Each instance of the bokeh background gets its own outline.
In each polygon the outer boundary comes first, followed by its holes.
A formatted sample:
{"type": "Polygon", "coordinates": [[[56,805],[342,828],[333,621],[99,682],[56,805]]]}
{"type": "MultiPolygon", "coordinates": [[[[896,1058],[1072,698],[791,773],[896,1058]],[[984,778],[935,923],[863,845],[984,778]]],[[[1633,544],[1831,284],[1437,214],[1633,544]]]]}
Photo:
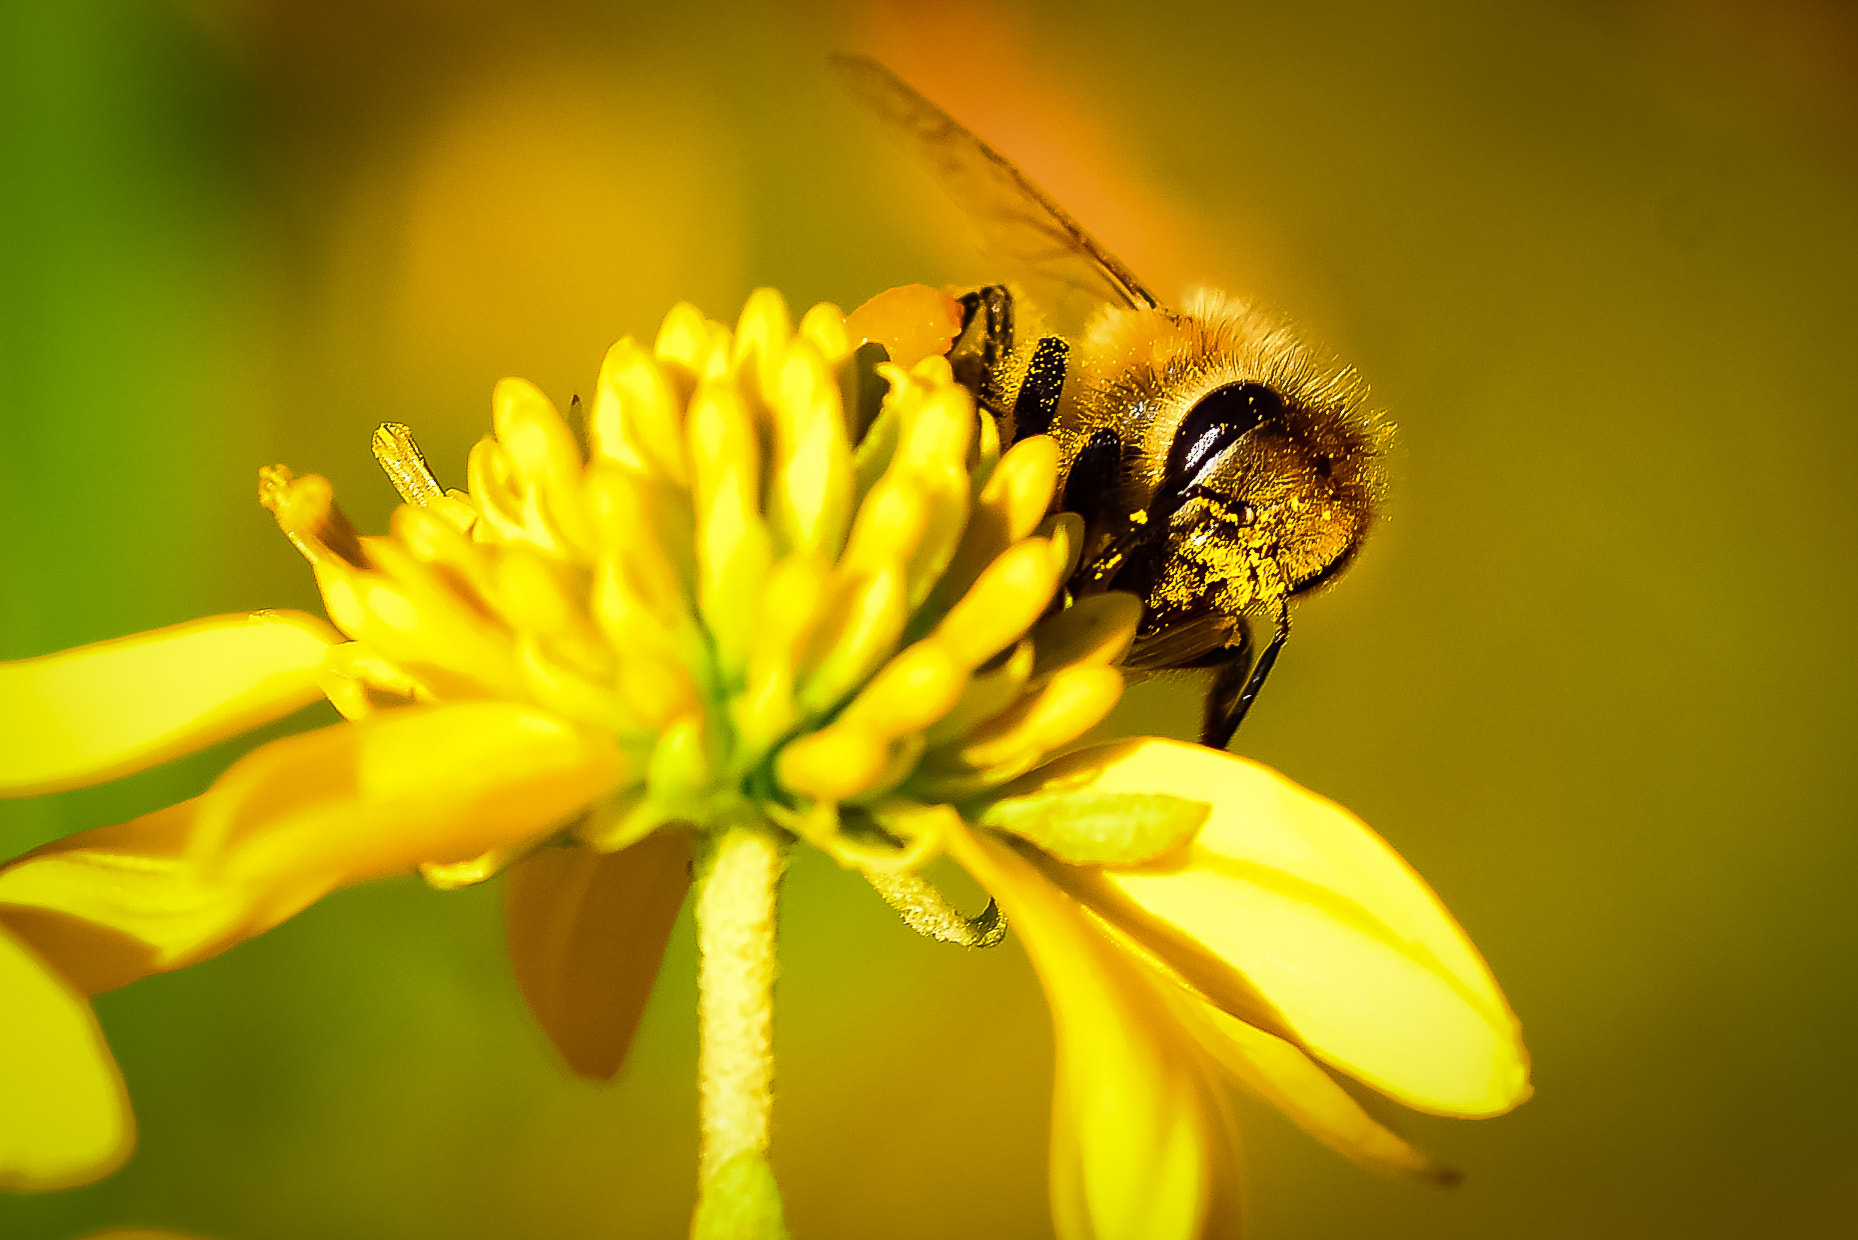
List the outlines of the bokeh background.
{"type": "MultiPolygon", "coordinates": [[[[603,348],[686,298],[727,319],[756,284],[849,307],[889,284],[997,279],[952,210],[823,70],[831,48],[877,53],[1015,156],[1162,291],[1210,281],[1280,306],[1361,367],[1400,429],[1389,514],[1347,582],[1300,610],[1294,642],[1237,746],[1359,810],[1429,878],[1486,953],[1525,1024],[1539,1093],[1515,1115],[1474,1125],[1407,1115],[1401,1129],[1467,1174],[1449,1193],[1352,1167],[1260,1108],[1245,1109],[1253,1237],[1858,1236],[1858,821],[1854,821],[1854,471],[1858,466],[1858,19],[1833,0],[1243,4],[645,4],[560,0],[8,0],[0,6],[0,657],[20,657],[220,611],[317,604],[305,568],[253,500],[258,465],[327,473],[362,528],[382,528],[394,496],[366,450],[376,422],[413,422],[442,477],[456,482],[498,376],[527,375],[560,400],[590,389],[603,348]]],[[[570,1080],[524,1015],[501,953],[497,885],[443,896],[407,879],[344,892],[216,961],[99,1000],[143,1127],[139,1153],[114,1179],[61,1196],[0,1198],[0,1236],[61,1240],[110,1224],[162,1225],[220,1240],[513,1240],[681,1235],[693,1195],[694,980],[689,926],[681,928],[628,1070],[613,1087],[570,1080]]],[[[797,1238],[1048,1235],[1044,1175],[1051,1050],[1043,1003],[1018,947],[972,955],[914,938],[850,876],[803,856],[785,904],[777,1157],[797,1238]]],[[[0,807],[0,853],[141,812],[197,791],[250,740],[107,787],[0,807]]],[[[1195,723],[1191,684],[1135,691],[1121,722],[1185,736],[1195,723]]]]}

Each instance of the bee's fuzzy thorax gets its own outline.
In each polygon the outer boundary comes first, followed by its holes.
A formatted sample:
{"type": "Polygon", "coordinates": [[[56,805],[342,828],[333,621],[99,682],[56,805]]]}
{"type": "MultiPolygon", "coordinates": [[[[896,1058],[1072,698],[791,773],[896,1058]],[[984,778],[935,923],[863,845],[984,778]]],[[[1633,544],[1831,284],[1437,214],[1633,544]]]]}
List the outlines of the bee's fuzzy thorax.
{"type": "Polygon", "coordinates": [[[1288,324],[1247,302],[1210,288],[1192,293],[1183,311],[1106,308],[1091,321],[1078,354],[1070,422],[1085,434],[1121,411],[1116,428],[1133,451],[1128,462],[1145,485],[1157,482],[1171,436],[1182,414],[1210,392],[1226,384],[1250,381],[1266,384],[1281,393],[1292,413],[1325,443],[1323,448],[1348,468],[1354,490],[1375,505],[1384,490],[1382,459],[1393,427],[1366,406],[1369,391],[1353,369],[1313,350],[1288,324]]]}

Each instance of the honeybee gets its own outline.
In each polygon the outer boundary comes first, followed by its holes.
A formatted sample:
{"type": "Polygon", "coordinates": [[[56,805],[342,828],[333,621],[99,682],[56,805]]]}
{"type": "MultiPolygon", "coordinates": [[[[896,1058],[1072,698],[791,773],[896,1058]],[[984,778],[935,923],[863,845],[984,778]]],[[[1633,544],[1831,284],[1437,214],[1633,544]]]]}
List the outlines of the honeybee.
{"type": "Polygon", "coordinates": [[[1087,524],[1083,555],[1066,589],[1074,598],[1106,589],[1141,597],[1145,611],[1123,667],[1136,673],[1189,668],[1209,670],[1200,743],[1223,749],[1255,700],[1289,634],[1290,603],[1334,581],[1360,551],[1384,488],[1383,456],[1390,427],[1365,408],[1366,391],[1353,372],[1314,353],[1285,326],[1241,301],[1210,291],[1194,295],[1183,310],[1172,310],[1012,163],[884,66],[864,56],[838,55],[832,61],[857,96],[916,145],[948,190],[990,236],[1047,285],[1098,303],[1082,331],[1073,336],[1050,331],[1030,301],[1002,283],[963,294],[964,323],[948,354],[957,377],[999,422],[1003,444],[1034,434],[1052,434],[1060,446],[1062,466],[1054,509],[1079,514],[1087,524]],[[1252,624],[1263,617],[1274,623],[1271,640],[1258,650],[1252,624]]]}

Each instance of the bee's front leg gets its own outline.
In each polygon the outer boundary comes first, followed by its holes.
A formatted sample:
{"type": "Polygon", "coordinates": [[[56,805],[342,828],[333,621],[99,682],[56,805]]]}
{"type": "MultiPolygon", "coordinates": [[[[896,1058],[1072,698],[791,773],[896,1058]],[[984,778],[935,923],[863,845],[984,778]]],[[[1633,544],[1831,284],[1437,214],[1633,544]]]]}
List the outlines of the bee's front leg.
{"type": "Polygon", "coordinates": [[[1253,662],[1253,639],[1250,622],[1243,616],[1235,616],[1237,643],[1227,646],[1210,665],[1213,670],[1205,697],[1200,743],[1212,748],[1224,750],[1260,692],[1288,636],[1288,611],[1281,608],[1274,637],[1253,662]]]}
{"type": "Polygon", "coordinates": [[[959,299],[963,312],[962,329],[947,354],[957,382],[972,392],[978,404],[1003,424],[1010,424],[1014,394],[1002,386],[1001,380],[1016,346],[1015,305],[1011,291],[1005,285],[991,285],[972,291],[959,299]]]}

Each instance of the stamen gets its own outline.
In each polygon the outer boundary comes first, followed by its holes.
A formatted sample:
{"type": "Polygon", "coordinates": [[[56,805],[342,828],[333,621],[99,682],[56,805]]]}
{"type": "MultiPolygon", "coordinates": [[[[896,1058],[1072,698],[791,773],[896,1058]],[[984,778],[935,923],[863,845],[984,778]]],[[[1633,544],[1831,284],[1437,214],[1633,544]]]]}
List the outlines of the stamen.
{"type": "Polygon", "coordinates": [[[386,421],[374,432],[371,446],[377,460],[406,503],[427,506],[442,498],[444,493],[422,452],[413,438],[408,425],[386,421]]]}
{"type": "Polygon", "coordinates": [[[331,484],[318,474],[299,478],[281,464],[259,470],[259,503],[274,514],[280,528],[312,565],[325,564],[334,557],[357,569],[371,567],[355,527],[333,503],[331,484]]]}
{"type": "Polygon", "coordinates": [[[993,899],[979,915],[969,918],[959,913],[933,885],[913,873],[866,872],[864,876],[884,901],[900,914],[906,925],[927,937],[971,948],[991,947],[1003,940],[1009,927],[993,899]]]}

